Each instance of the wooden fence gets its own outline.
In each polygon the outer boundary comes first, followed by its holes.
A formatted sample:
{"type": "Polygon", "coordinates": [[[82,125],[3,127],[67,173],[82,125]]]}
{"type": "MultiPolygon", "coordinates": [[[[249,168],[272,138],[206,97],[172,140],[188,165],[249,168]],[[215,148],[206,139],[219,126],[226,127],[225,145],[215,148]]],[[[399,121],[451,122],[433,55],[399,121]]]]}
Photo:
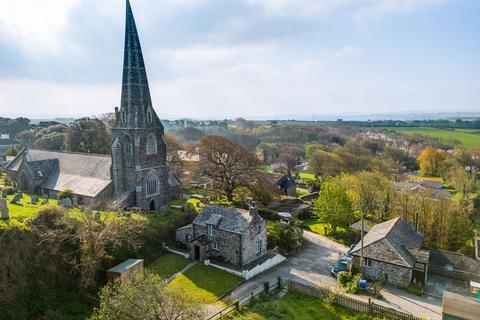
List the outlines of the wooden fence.
{"type": "Polygon", "coordinates": [[[288,284],[289,291],[290,290],[298,292],[317,298],[324,300],[325,299],[330,299],[333,304],[345,307],[352,310],[369,314],[375,316],[386,317],[393,320],[422,320],[422,318],[391,308],[380,305],[373,302],[369,298],[368,302],[362,301],[345,295],[340,293],[334,292],[327,288],[316,287],[303,284],[290,280],[289,279],[288,284]]]}
{"type": "MultiPolygon", "coordinates": [[[[282,287],[290,291],[298,292],[322,300],[329,300],[332,304],[341,306],[351,310],[369,314],[373,316],[385,317],[392,320],[424,320],[421,318],[411,314],[377,304],[373,302],[369,298],[368,302],[353,298],[343,294],[331,291],[331,289],[312,286],[304,284],[288,279],[281,279],[280,284],[281,282],[282,287]]],[[[241,305],[246,305],[255,297],[262,293],[262,290],[256,293],[252,292],[247,296],[233,303],[207,319],[208,320],[214,320],[226,315],[235,310],[239,309],[241,305]]],[[[278,288],[279,283],[277,280],[274,285],[270,284],[270,290],[274,290],[278,288]]]]}

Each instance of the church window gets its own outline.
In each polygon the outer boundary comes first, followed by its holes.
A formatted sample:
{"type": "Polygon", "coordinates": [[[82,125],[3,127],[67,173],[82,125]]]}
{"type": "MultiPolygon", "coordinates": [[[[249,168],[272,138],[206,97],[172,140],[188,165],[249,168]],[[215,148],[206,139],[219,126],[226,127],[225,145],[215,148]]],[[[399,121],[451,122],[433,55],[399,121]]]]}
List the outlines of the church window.
{"type": "Polygon", "coordinates": [[[153,121],[153,119],[151,111],[149,110],[147,113],[147,117],[148,123],[152,123],[153,121]]]}
{"type": "Polygon", "coordinates": [[[125,123],[126,123],[126,113],[124,112],[122,112],[122,122],[125,123]]]}
{"type": "Polygon", "coordinates": [[[124,139],[125,153],[130,154],[132,153],[133,149],[132,145],[132,141],[130,137],[129,136],[125,136],[124,139]]]}
{"type": "Polygon", "coordinates": [[[147,196],[152,195],[159,193],[160,186],[159,188],[159,186],[160,182],[157,174],[151,174],[147,177],[146,182],[146,192],[147,196]]]}
{"type": "Polygon", "coordinates": [[[148,135],[146,149],[147,155],[156,154],[157,152],[157,143],[155,135],[150,135],[149,137],[148,135]]]}

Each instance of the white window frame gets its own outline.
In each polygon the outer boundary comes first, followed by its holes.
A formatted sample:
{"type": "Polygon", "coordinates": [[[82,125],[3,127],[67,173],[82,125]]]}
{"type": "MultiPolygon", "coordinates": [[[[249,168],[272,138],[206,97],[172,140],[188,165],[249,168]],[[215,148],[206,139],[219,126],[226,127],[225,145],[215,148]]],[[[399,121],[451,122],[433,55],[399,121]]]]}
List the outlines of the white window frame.
{"type": "Polygon", "coordinates": [[[219,246],[218,242],[213,242],[212,245],[212,249],[218,251],[220,250],[220,246],[219,246]]]}
{"type": "Polygon", "coordinates": [[[212,236],[213,234],[213,225],[209,225],[211,224],[207,225],[207,232],[208,236],[212,236]]]}
{"type": "Polygon", "coordinates": [[[257,254],[261,252],[262,250],[262,241],[260,240],[256,242],[256,252],[257,254]]]}

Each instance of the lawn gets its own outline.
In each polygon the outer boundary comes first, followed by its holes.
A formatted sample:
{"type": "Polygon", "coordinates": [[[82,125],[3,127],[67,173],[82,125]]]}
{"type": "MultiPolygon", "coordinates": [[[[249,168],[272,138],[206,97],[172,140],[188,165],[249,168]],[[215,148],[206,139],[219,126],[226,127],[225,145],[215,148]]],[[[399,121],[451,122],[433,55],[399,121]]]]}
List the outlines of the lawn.
{"type": "Polygon", "coordinates": [[[342,307],[327,304],[318,299],[292,292],[289,292],[280,300],[273,302],[257,302],[245,307],[244,311],[239,313],[237,312],[224,317],[224,319],[232,319],[241,318],[242,315],[252,315],[247,319],[264,320],[272,320],[276,319],[287,320],[378,320],[382,318],[375,318],[366,314],[352,311],[342,307]]]}
{"type": "Polygon", "coordinates": [[[358,242],[360,237],[357,231],[349,228],[347,229],[338,227],[335,233],[331,232],[329,227],[325,224],[321,223],[314,219],[307,219],[303,222],[305,229],[310,231],[329,238],[339,243],[349,246],[358,242]],[[325,234],[325,227],[327,227],[327,234],[325,234]]]}
{"type": "MultiPolygon", "coordinates": [[[[15,195],[7,195],[7,206],[9,210],[9,215],[10,219],[6,220],[0,220],[0,229],[6,225],[7,225],[13,220],[22,223],[27,219],[37,214],[38,210],[43,206],[39,203],[35,204],[31,204],[31,195],[23,193],[21,200],[16,204],[9,203],[15,195]]],[[[57,200],[51,199],[50,198],[49,203],[56,204],[57,200]]],[[[40,203],[44,198],[38,198],[40,203]]]]}
{"type": "Polygon", "coordinates": [[[299,175],[300,178],[304,180],[312,181],[316,181],[317,179],[313,173],[307,172],[300,172],[299,175]]]}
{"type": "Polygon", "coordinates": [[[394,130],[399,133],[411,136],[415,135],[419,135],[431,137],[438,138],[446,142],[451,142],[455,140],[459,141],[467,148],[474,148],[480,146],[480,135],[476,133],[470,132],[464,132],[456,130],[449,130],[433,128],[415,127],[389,127],[388,129],[394,130]]]}
{"type": "Polygon", "coordinates": [[[161,256],[148,266],[147,269],[159,275],[164,278],[168,277],[184,268],[187,264],[191,262],[191,261],[179,255],[171,253],[166,254],[161,256]]]}
{"type": "Polygon", "coordinates": [[[206,304],[215,302],[217,298],[226,293],[240,283],[243,279],[239,277],[215,268],[207,266],[201,263],[198,263],[183,274],[181,274],[171,281],[168,285],[180,287],[187,292],[193,297],[202,301],[206,304]]]}

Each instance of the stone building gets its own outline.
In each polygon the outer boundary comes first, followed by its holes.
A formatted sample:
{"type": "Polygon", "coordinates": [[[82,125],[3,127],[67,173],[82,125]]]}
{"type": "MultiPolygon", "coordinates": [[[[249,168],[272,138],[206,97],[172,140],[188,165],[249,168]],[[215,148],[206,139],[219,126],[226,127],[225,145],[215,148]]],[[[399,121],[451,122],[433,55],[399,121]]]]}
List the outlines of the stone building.
{"type": "Polygon", "coordinates": [[[227,263],[240,269],[262,257],[267,253],[266,223],[260,216],[255,208],[250,208],[250,210],[246,210],[221,206],[206,205],[191,224],[176,230],[176,241],[178,246],[185,248],[189,251],[192,259],[202,261],[206,259],[227,263]]]}
{"type": "Polygon", "coordinates": [[[134,18],[129,0],[126,1],[126,27],[121,101],[120,108],[115,108],[115,119],[112,131],[111,156],[31,150],[24,150],[6,167],[7,171],[22,189],[30,192],[45,193],[53,197],[60,191],[71,189],[79,198],[89,202],[97,202],[104,198],[114,200],[119,207],[137,207],[149,210],[167,209],[169,200],[179,192],[180,181],[171,170],[166,161],[166,145],[164,137],[164,128],[153,107],[140,43],[134,18]]]}
{"type": "MultiPolygon", "coordinates": [[[[403,219],[397,218],[375,225],[364,237],[364,247],[363,251],[365,276],[370,279],[386,282],[393,285],[401,287],[405,287],[412,283],[425,283],[427,279],[427,273],[429,257],[429,252],[421,249],[424,236],[403,219]]],[[[353,266],[358,269],[360,268],[361,248],[361,243],[359,243],[352,249],[353,261],[353,266]]]]}

